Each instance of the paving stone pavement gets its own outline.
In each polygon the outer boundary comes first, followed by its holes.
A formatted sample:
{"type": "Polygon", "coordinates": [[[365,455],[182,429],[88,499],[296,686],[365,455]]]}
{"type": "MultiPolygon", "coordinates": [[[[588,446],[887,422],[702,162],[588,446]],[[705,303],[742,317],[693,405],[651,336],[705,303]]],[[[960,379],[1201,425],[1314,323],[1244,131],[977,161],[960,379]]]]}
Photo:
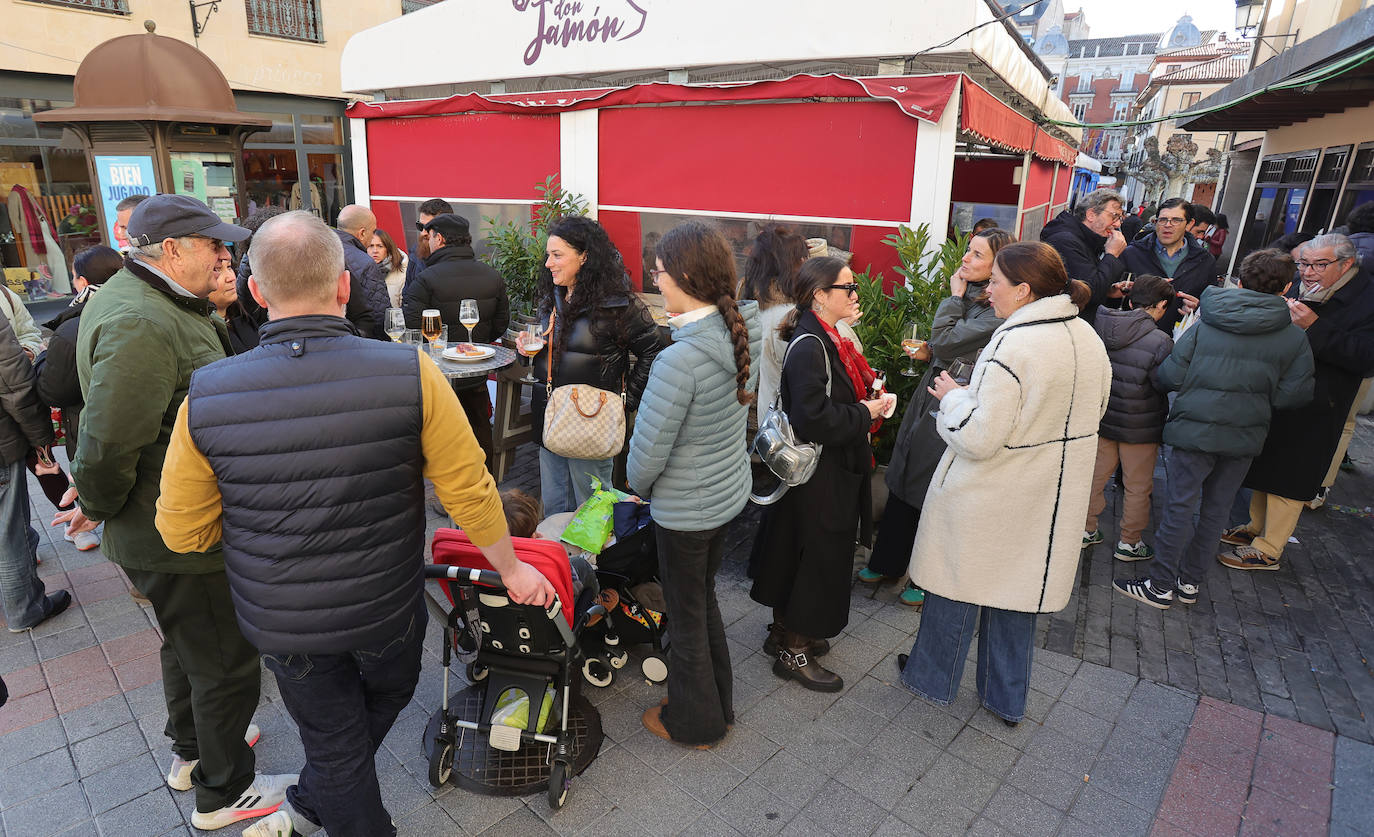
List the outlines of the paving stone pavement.
{"type": "MultiPolygon", "coordinates": [[[[1113,643],[1074,641],[1075,656],[1043,648],[1035,654],[1027,719],[1014,730],[978,706],[969,664],[956,702],[940,708],[914,696],[897,682],[896,653],[909,650],[920,613],[895,603],[896,587],[853,589],[850,623],[824,661],[845,677],[845,690],[821,695],[777,679],[759,649],[769,616],[749,599],[744,566],[758,514],[748,510],[730,529],[718,591],[734,663],[737,725],[722,744],[707,752],[679,748],[647,734],[638,719],[665,691],[626,671],[608,688],[585,690],[600,712],[607,739],[596,761],[574,781],[567,807],[553,814],[542,797],[499,798],[430,787],[418,738],[440,699],[439,635],[430,628],[419,689],[376,756],[384,798],[403,835],[493,834],[878,834],[1147,835],[1374,834],[1374,746],[1268,708],[1169,685],[1167,659],[1162,673],[1140,662],[1130,671],[1111,657],[1113,643]]],[[[0,835],[30,837],[49,835],[187,835],[192,794],[172,792],[161,783],[168,750],[154,619],[128,597],[123,576],[97,552],[82,553],[44,532],[42,573],[49,586],[72,589],[77,605],[29,634],[0,633],[0,670],[15,696],[0,711],[0,835]]],[[[264,676],[257,761],[264,772],[298,771],[304,754],[271,677],[264,676]]],[[[537,457],[524,449],[505,485],[537,491],[537,457]]],[[[1309,633],[1331,623],[1289,616],[1295,652],[1330,637],[1309,633]]],[[[1368,584],[1345,591],[1335,615],[1347,624],[1346,601],[1368,602],[1368,584]]],[[[1199,637],[1202,628],[1180,610],[1174,629],[1180,636],[1199,637]]],[[[1298,537],[1321,539],[1323,515],[1305,521],[1298,537]]],[[[1099,635],[1114,636],[1110,619],[1139,625],[1109,608],[1099,635]]],[[[35,491],[35,519],[46,522],[52,510],[35,491]]],[[[1230,683],[1224,654],[1210,679],[1230,683]]],[[[1313,587],[1285,571],[1289,587],[1313,587]]],[[[1348,678],[1347,669],[1335,667],[1329,680],[1348,678]]],[[[1095,575],[1087,597],[1108,576],[1095,575]]],[[[1056,620],[1042,620],[1048,638],[1056,620]]],[[[1306,558],[1293,557],[1297,576],[1306,558]]]]}

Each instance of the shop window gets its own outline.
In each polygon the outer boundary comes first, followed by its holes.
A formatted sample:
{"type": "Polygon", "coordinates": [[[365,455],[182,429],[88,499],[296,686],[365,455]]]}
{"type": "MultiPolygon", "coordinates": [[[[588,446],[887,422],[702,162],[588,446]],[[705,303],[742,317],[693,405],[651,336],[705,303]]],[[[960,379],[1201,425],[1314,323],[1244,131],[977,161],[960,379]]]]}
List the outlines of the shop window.
{"type": "Polygon", "coordinates": [[[248,134],[246,142],[250,144],[277,143],[291,144],[295,142],[294,126],[291,113],[264,113],[243,111],[245,116],[273,120],[270,129],[255,132],[248,134]]]}
{"type": "Polygon", "coordinates": [[[1369,143],[1357,150],[1355,154],[1349,177],[1334,216],[1336,223],[1343,223],[1351,210],[1357,206],[1374,200],[1374,143],[1369,143]]]}
{"type": "Polygon", "coordinates": [[[308,114],[301,114],[299,118],[301,125],[301,141],[308,144],[339,145],[343,144],[341,121],[336,117],[308,114]]]}
{"type": "Polygon", "coordinates": [[[246,216],[250,216],[263,208],[274,207],[286,210],[300,207],[299,178],[295,150],[263,149],[245,149],[244,154],[245,187],[247,192],[246,216]]]}
{"type": "Polygon", "coordinates": [[[191,195],[205,203],[221,218],[230,223],[238,219],[238,189],[236,184],[232,154],[228,152],[172,152],[169,156],[171,168],[173,193],[191,195]]]}
{"type": "Polygon", "coordinates": [[[246,195],[244,205],[248,215],[269,206],[287,210],[304,209],[311,211],[332,225],[341,209],[347,202],[346,182],[342,164],[344,150],[342,119],[336,116],[311,114],[254,113],[252,115],[273,120],[272,130],[251,134],[243,152],[246,195]]]}
{"type": "Polygon", "coordinates": [[[130,13],[126,0],[30,0],[41,4],[60,6],[115,14],[126,15],[130,13]]]}
{"type": "Polygon", "coordinates": [[[253,34],[282,38],[315,42],[324,41],[318,0],[246,0],[247,24],[248,31],[253,34]]]}

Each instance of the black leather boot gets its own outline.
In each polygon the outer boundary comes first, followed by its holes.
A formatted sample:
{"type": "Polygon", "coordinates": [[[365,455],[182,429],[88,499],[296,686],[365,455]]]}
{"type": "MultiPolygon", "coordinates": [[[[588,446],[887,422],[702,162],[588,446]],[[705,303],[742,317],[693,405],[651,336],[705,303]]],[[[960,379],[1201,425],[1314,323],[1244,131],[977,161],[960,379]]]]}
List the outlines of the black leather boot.
{"type": "Polygon", "coordinates": [[[784,634],[783,647],[779,650],[777,659],[773,665],[773,672],[778,677],[795,680],[808,689],[821,692],[840,692],[843,688],[843,679],[838,675],[822,667],[808,656],[807,647],[810,641],[807,637],[789,631],[784,634]]]}
{"type": "MultiPolygon", "coordinates": [[[[783,648],[786,629],[780,622],[773,622],[768,625],[769,634],[763,645],[763,653],[770,657],[776,657],[783,648]]],[[[827,639],[808,639],[807,654],[812,657],[821,657],[830,650],[830,645],[827,639]]]]}

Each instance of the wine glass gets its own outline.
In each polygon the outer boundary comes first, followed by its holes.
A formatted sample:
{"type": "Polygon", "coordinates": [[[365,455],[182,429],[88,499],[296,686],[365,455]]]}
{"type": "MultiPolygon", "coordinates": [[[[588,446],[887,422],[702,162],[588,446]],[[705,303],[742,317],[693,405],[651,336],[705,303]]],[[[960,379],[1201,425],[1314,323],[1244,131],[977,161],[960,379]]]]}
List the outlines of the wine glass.
{"type": "Polygon", "coordinates": [[[952,378],[961,386],[966,386],[970,383],[974,365],[963,359],[957,359],[952,362],[947,370],[952,378]]]}
{"type": "Polygon", "coordinates": [[[536,384],[540,381],[533,375],[533,362],[538,353],[547,345],[544,337],[540,332],[522,332],[517,340],[517,347],[519,351],[527,360],[527,372],[520,380],[523,383],[536,384]]]}
{"type": "Polygon", "coordinates": [[[914,377],[919,374],[914,366],[915,356],[926,342],[920,338],[920,326],[916,324],[911,324],[904,331],[901,347],[908,358],[908,367],[900,371],[902,375],[908,377],[914,377]]]}
{"type": "Polygon", "coordinates": [[[421,331],[426,341],[432,343],[440,338],[442,331],[442,321],[439,309],[424,309],[422,313],[421,331]]]}
{"type": "Polygon", "coordinates": [[[475,299],[463,299],[460,304],[459,321],[467,330],[468,334],[468,338],[467,342],[472,343],[472,329],[480,320],[477,302],[475,299]]]}
{"type": "Polygon", "coordinates": [[[398,342],[402,341],[406,328],[403,310],[399,308],[388,308],[386,311],[386,333],[394,342],[398,342]]]}

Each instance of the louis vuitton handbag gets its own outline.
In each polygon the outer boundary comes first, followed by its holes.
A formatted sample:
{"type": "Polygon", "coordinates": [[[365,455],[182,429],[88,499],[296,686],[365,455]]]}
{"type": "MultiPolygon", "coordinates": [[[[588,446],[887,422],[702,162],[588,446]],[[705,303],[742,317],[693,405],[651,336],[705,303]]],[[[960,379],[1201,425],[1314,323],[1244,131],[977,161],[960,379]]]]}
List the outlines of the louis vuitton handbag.
{"type": "Polygon", "coordinates": [[[548,341],[549,359],[546,382],[547,403],[544,419],[543,446],[553,453],[571,459],[604,460],[617,455],[623,448],[626,430],[624,380],[620,394],[585,384],[566,384],[556,388],[551,384],[554,361],[554,324],[556,313],[551,313],[548,341]]]}

